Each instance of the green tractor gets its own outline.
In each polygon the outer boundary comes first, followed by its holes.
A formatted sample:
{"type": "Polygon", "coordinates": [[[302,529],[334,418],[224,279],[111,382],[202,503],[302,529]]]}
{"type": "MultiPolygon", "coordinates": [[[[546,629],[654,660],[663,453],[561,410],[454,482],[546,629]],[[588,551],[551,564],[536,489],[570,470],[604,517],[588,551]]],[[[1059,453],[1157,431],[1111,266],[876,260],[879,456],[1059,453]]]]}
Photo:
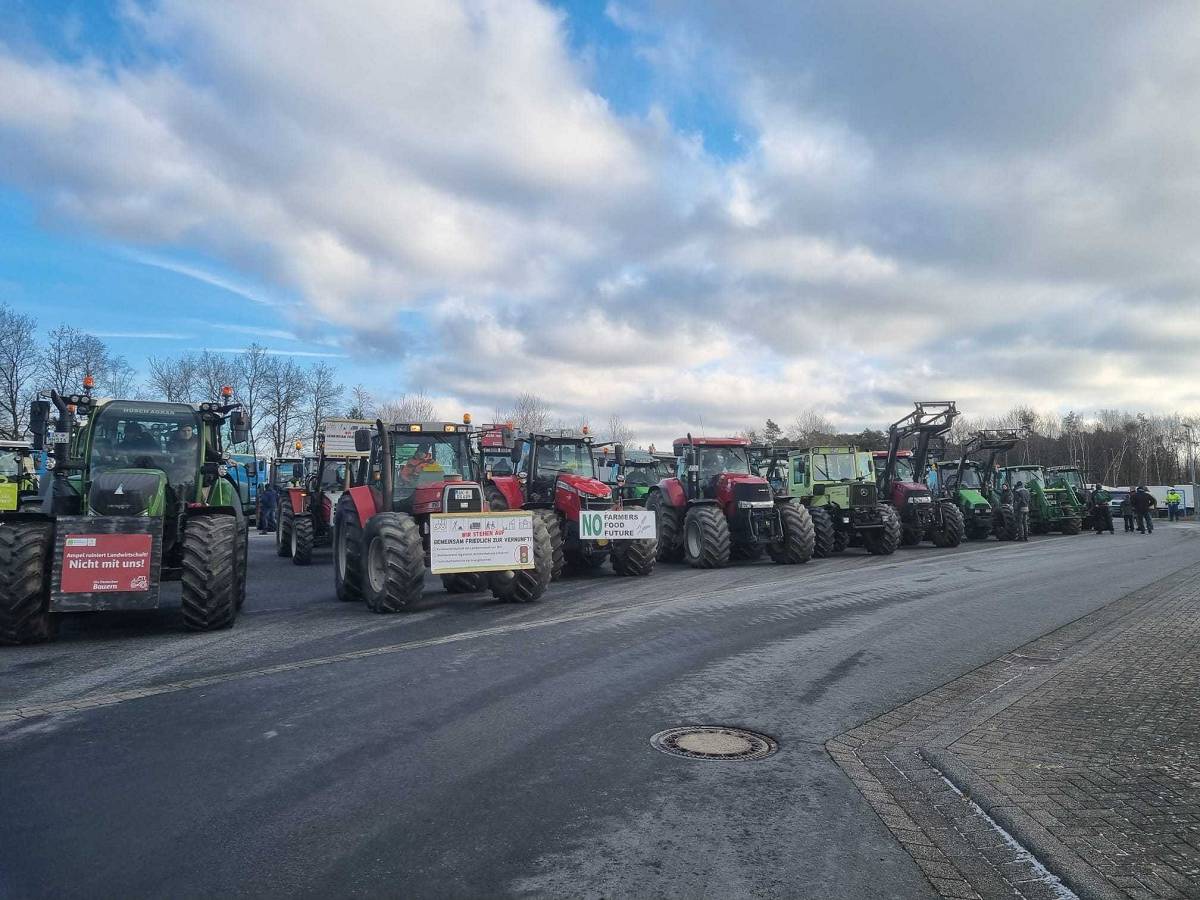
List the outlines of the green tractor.
{"type": "Polygon", "coordinates": [[[1106,530],[1112,527],[1112,512],[1108,502],[1112,496],[1107,490],[1096,494],[1095,499],[1099,502],[1093,503],[1093,490],[1084,479],[1081,470],[1075,466],[1055,466],[1046,468],[1046,474],[1052,488],[1061,488],[1066,490],[1072,503],[1082,511],[1081,530],[1094,530],[1099,526],[1106,530]]]}
{"type": "Polygon", "coordinates": [[[34,401],[31,418],[34,449],[54,448],[38,498],[15,512],[0,512],[0,644],[26,644],[53,638],[59,612],[157,609],[161,581],[181,580],[182,614],[188,630],[207,631],[232,626],[245,598],[248,530],[236,485],[228,476],[220,431],[228,421],[233,441],[245,440],[246,422],[238,404],[228,402],[231,391],[224,392],[225,403],[190,404],[92,398],[89,392],[64,397],[52,390],[49,401],[34,401]],[[57,416],[51,428],[51,402],[57,416]]]}
{"type": "Polygon", "coordinates": [[[901,541],[901,521],[891,505],[879,502],[871,455],[854,447],[808,447],[776,446],[754,448],[753,458],[757,461],[759,469],[777,495],[793,497],[809,510],[815,533],[814,556],[822,558],[842,552],[850,545],[861,545],[874,555],[889,555],[895,552],[901,541]]]}
{"type": "Polygon", "coordinates": [[[1067,535],[1079,534],[1082,527],[1082,510],[1068,488],[1050,486],[1044,467],[1038,465],[1019,465],[998,469],[999,486],[1014,489],[1018,482],[1022,482],[1031,494],[1030,517],[1030,530],[1036,534],[1046,534],[1055,530],[1067,535]]]}
{"type": "Polygon", "coordinates": [[[0,440],[0,512],[16,512],[22,507],[34,501],[38,493],[38,478],[36,474],[31,443],[23,441],[0,440]]]}
{"type": "Polygon", "coordinates": [[[998,455],[1012,449],[1020,440],[1019,432],[1011,430],[981,430],[973,433],[964,445],[959,461],[936,460],[932,465],[938,498],[955,503],[962,516],[966,537],[973,540],[985,540],[994,533],[1000,541],[1014,540],[1017,532],[1016,517],[1011,504],[1004,504],[994,482],[995,462],[998,455]],[[982,462],[971,457],[985,452],[988,456],[982,462]]]}
{"type": "Polygon", "coordinates": [[[644,450],[623,449],[623,463],[617,464],[617,446],[613,441],[594,446],[601,454],[597,459],[597,465],[601,480],[610,486],[615,497],[621,500],[624,506],[644,506],[651,489],[663,479],[674,476],[674,468],[665,460],[644,450]]]}

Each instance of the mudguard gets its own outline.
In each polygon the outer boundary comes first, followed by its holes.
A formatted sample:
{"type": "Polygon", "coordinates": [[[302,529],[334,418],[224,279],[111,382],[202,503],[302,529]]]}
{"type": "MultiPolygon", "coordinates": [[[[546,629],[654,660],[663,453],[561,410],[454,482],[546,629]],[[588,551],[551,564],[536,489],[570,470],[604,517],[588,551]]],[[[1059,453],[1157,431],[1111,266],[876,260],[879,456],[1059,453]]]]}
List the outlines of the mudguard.
{"type": "Polygon", "coordinates": [[[349,489],[348,493],[354,505],[359,518],[360,526],[365,529],[368,522],[378,510],[374,493],[369,486],[357,486],[349,489]]]}
{"type": "Polygon", "coordinates": [[[658,489],[665,495],[668,505],[677,508],[684,508],[687,504],[686,496],[683,488],[680,482],[676,477],[662,480],[658,485],[658,489]]]}

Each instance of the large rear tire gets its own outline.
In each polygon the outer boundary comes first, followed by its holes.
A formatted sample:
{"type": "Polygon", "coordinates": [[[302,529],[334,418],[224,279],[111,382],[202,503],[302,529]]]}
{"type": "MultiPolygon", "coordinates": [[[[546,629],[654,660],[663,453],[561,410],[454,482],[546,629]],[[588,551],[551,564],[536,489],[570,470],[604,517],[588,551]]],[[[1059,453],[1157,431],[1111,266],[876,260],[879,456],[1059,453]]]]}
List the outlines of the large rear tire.
{"type": "Polygon", "coordinates": [[[683,515],[682,511],[668,504],[664,493],[660,490],[651,492],[646,509],[655,513],[657,540],[657,559],[661,562],[680,562],[683,558],[683,515]]]}
{"type": "Polygon", "coordinates": [[[350,495],[346,493],[339,501],[334,513],[334,533],[333,537],[335,590],[338,599],[344,602],[356,602],[363,599],[362,584],[363,531],[357,510],[350,495]]]}
{"type": "Polygon", "coordinates": [[[1012,541],[1016,539],[1017,533],[1017,522],[1015,510],[1011,506],[1001,505],[998,510],[999,520],[994,526],[995,533],[999,541],[1012,541]]]}
{"type": "Polygon", "coordinates": [[[243,572],[238,547],[242,537],[235,516],[223,514],[207,514],[190,516],[185,522],[182,546],[182,575],[181,608],[186,628],[195,631],[209,631],[230,627],[237,617],[243,590],[242,581],[243,572]]]}
{"type": "Polygon", "coordinates": [[[883,524],[881,528],[862,531],[863,544],[871,555],[890,555],[894,553],[901,543],[903,529],[898,515],[892,506],[885,504],[880,504],[880,511],[883,524]]]}
{"type": "Polygon", "coordinates": [[[777,564],[801,564],[807,562],[813,555],[815,543],[814,525],[808,510],[798,503],[784,503],[776,505],[782,530],[782,540],[778,543],[769,545],[767,549],[773,562],[777,564]]]}
{"type": "Polygon", "coordinates": [[[375,613],[386,614],[397,613],[421,599],[425,573],[424,551],[420,532],[413,518],[403,513],[386,512],[377,514],[370,519],[364,532],[364,562],[363,593],[368,609],[375,613]]]}
{"type": "Polygon", "coordinates": [[[46,521],[0,522],[0,644],[10,645],[39,643],[53,639],[56,629],[56,617],[49,612],[50,576],[53,539],[53,525],[46,521]]]}
{"type": "Polygon", "coordinates": [[[822,507],[809,507],[808,511],[814,528],[814,550],[813,555],[818,558],[826,558],[834,553],[835,539],[835,533],[832,520],[827,510],[822,507]]]}
{"type": "Polygon", "coordinates": [[[611,555],[612,566],[615,573],[620,576],[642,577],[651,574],[657,560],[657,545],[654,539],[645,539],[641,540],[619,541],[613,544],[611,555]]]}
{"type": "Polygon", "coordinates": [[[609,557],[608,551],[587,553],[574,550],[564,551],[566,567],[575,572],[582,573],[594,571],[600,568],[609,557]]]}
{"type": "Polygon", "coordinates": [[[311,563],[314,540],[313,522],[311,516],[303,514],[292,518],[291,537],[291,551],[290,555],[294,564],[300,566],[306,566],[311,563]]]}
{"type": "Polygon", "coordinates": [[[534,556],[535,569],[517,570],[489,574],[489,585],[493,595],[496,599],[507,602],[525,603],[536,601],[542,596],[552,580],[552,559],[553,551],[544,517],[534,514],[533,519],[534,556]]]}
{"type": "Polygon", "coordinates": [[[1081,519],[1077,517],[1068,517],[1061,520],[1059,527],[1060,531],[1065,535],[1077,535],[1081,533],[1082,528],[1081,523],[1081,519]]]}
{"type": "Polygon", "coordinates": [[[731,538],[728,523],[721,509],[715,504],[695,505],[687,512],[684,523],[684,555],[688,564],[695,568],[723,568],[729,566],[731,550],[731,538]]]}
{"type": "Polygon", "coordinates": [[[291,553],[291,535],[293,520],[293,511],[290,498],[286,493],[281,495],[278,501],[276,528],[276,552],[279,557],[288,557],[291,553]]]}
{"type": "Polygon", "coordinates": [[[920,527],[901,524],[901,537],[900,542],[902,546],[915,546],[921,543],[924,536],[923,531],[920,527]]]}

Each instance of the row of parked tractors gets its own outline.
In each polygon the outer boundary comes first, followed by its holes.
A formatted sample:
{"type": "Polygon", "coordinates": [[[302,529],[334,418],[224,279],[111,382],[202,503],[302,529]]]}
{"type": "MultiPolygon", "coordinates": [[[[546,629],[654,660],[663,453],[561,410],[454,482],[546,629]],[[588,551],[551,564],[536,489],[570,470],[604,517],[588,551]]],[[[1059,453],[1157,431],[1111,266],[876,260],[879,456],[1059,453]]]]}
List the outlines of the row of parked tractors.
{"type": "MultiPolygon", "coordinates": [[[[926,540],[948,548],[967,538],[1013,539],[1016,520],[1003,488],[1023,480],[1034,496],[1033,530],[1079,532],[1081,506],[1071,485],[1048,485],[1046,472],[1035,466],[996,468],[995,458],[1020,440],[1016,433],[985,431],[974,435],[957,461],[936,458],[935,445],[957,416],[954,403],[917,403],[913,412],[890,427],[888,450],[867,452],[851,447],[756,446],[741,437],[679,437],[669,458],[595,442],[586,431],[525,432],[507,425],[471,426],[469,415],[461,422],[376,423],[353,431],[353,453],[319,444],[313,460],[276,461],[272,474],[280,493],[276,530],[277,553],[298,565],[312,565],[316,548],[331,547],[336,596],[385,614],[407,608],[422,596],[430,562],[431,524],[437,514],[529,510],[533,525],[533,567],[441,576],[445,590],[456,593],[488,590],[501,601],[534,602],[564,573],[610,565],[619,576],[648,576],[660,560],[713,569],[767,555],[776,564],[797,565],[856,546],[878,556],[926,540]],[[581,515],[633,509],[654,512],[654,537],[596,540],[581,533],[581,515]]],[[[30,414],[34,448],[50,450],[49,477],[13,511],[0,511],[0,643],[28,643],[51,638],[60,612],[155,608],[160,581],[181,580],[183,620],[194,631],[231,626],[245,598],[249,526],[225,448],[247,440],[247,421],[227,389],[222,402],[194,404],[92,399],[90,392],[35,402],[30,414]]]]}

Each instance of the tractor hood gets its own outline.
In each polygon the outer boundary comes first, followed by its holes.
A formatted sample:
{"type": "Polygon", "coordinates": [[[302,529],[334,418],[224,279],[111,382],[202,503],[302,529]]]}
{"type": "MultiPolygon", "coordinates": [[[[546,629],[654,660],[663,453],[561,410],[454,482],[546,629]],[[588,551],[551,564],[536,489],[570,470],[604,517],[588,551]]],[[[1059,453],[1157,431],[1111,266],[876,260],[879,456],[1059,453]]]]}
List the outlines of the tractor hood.
{"type": "Polygon", "coordinates": [[[167,479],[163,471],[150,469],[126,469],[98,473],[92,480],[88,496],[90,514],[102,516],[159,516],[164,514],[167,479]]]}
{"type": "Polygon", "coordinates": [[[573,493],[584,498],[607,498],[612,494],[609,486],[594,478],[568,473],[563,473],[558,476],[557,485],[559,490],[565,489],[569,493],[573,493]]]}
{"type": "Polygon", "coordinates": [[[906,504],[921,505],[927,505],[932,503],[932,494],[926,485],[915,482],[897,481],[891,485],[891,502],[898,508],[906,504]]]}
{"type": "Polygon", "coordinates": [[[723,504],[732,504],[740,508],[773,507],[775,495],[766,479],[759,476],[746,473],[723,473],[717,477],[716,490],[716,499],[723,504]]]}

